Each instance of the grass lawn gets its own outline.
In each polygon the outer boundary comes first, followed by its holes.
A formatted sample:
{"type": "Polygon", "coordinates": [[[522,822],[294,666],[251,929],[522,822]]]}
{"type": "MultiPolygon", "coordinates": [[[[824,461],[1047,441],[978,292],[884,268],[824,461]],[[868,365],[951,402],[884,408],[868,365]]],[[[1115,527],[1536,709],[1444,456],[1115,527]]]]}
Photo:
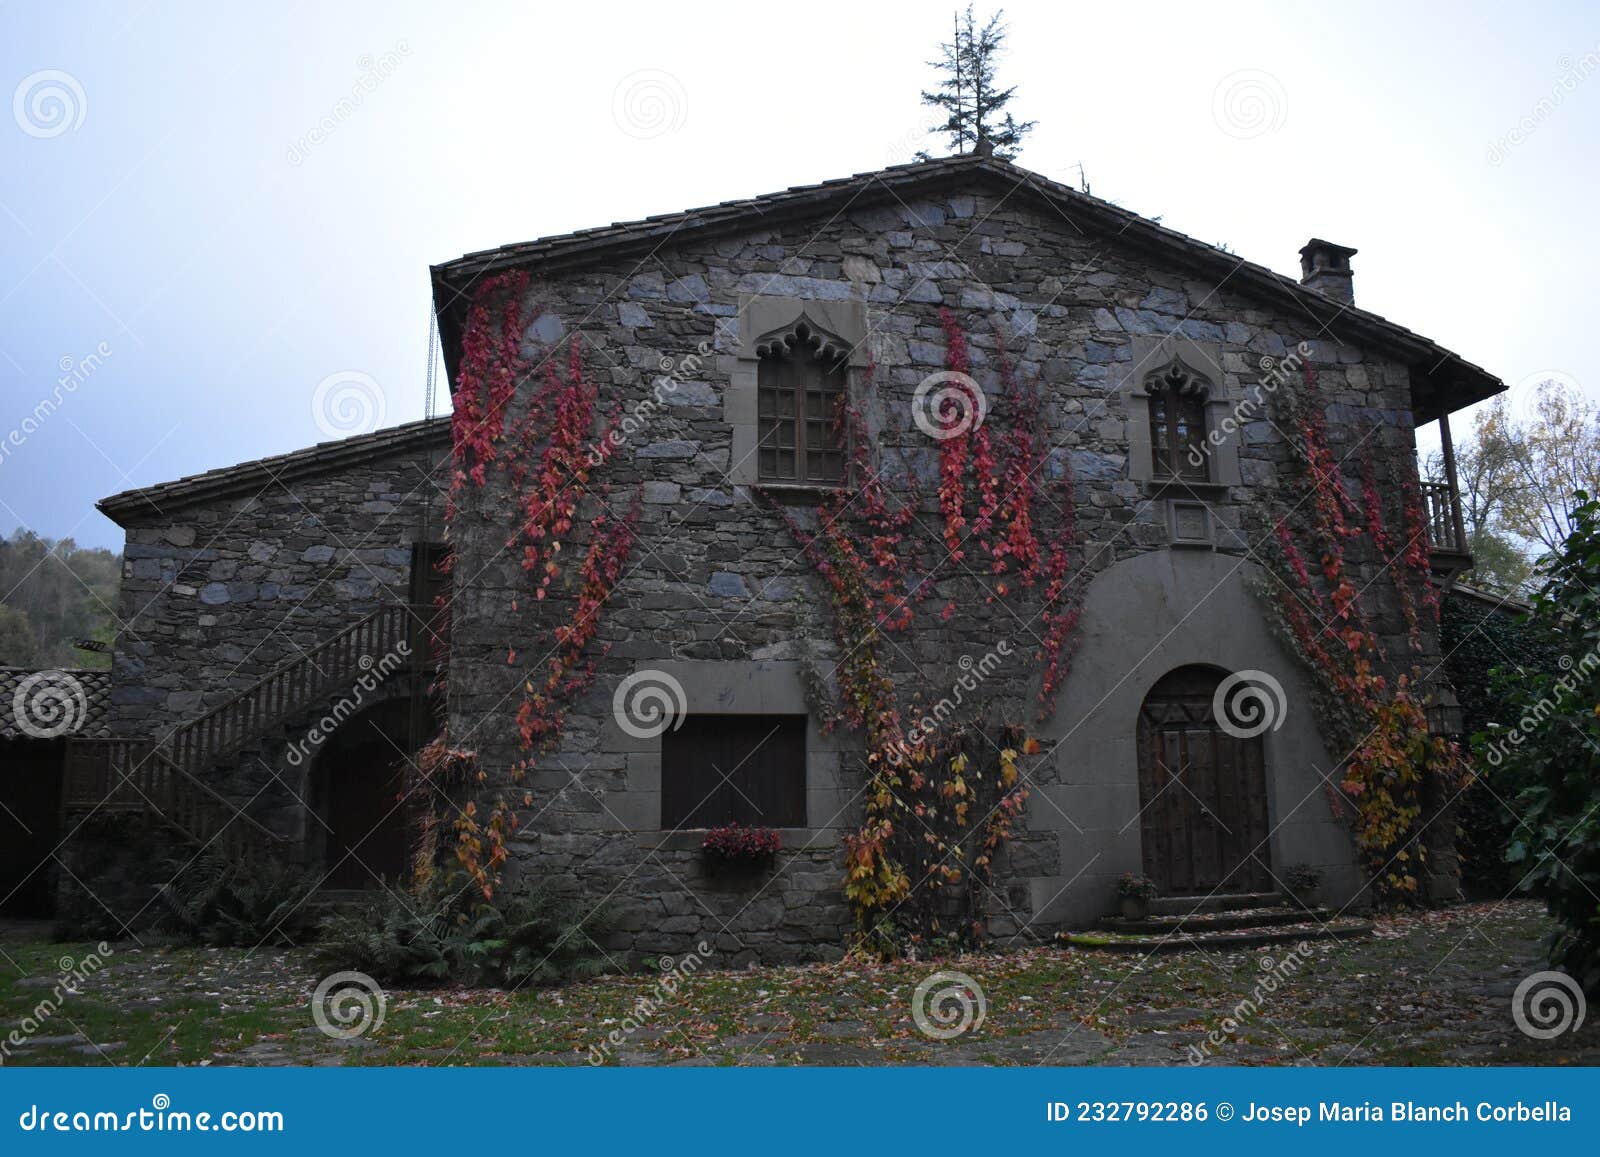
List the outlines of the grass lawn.
{"type": "Polygon", "coordinates": [[[17,927],[0,936],[0,1042],[15,1029],[28,1045],[9,1045],[8,1065],[353,1064],[589,1064],[594,1056],[612,1064],[1185,1064],[1209,1037],[1210,1064],[1600,1064],[1600,1016],[1591,1016],[1580,1031],[1537,1042],[1516,1029],[1511,1016],[1511,993],[1522,978],[1545,967],[1539,948],[1551,925],[1534,902],[1506,902],[1379,919],[1372,940],[1314,945],[1294,973],[1281,973],[1288,945],[1223,953],[1138,957],[1039,945],[936,961],[837,964],[716,971],[714,956],[646,1017],[629,1018],[638,998],[650,995],[659,974],[613,976],[558,988],[514,991],[390,990],[382,1025],[353,1040],[332,1039],[313,1024],[310,995],[326,972],[308,951],[178,948],[116,943],[109,958],[31,1032],[24,1024],[57,981],[64,957],[75,965],[95,946],[50,942],[17,927]],[[930,1039],[912,1017],[913,994],[921,980],[939,969],[961,971],[976,980],[987,1002],[982,1021],[950,1039],[930,1039]],[[1275,968],[1284,980],[1226,1032],[1224,1022],[1275,968]]]}

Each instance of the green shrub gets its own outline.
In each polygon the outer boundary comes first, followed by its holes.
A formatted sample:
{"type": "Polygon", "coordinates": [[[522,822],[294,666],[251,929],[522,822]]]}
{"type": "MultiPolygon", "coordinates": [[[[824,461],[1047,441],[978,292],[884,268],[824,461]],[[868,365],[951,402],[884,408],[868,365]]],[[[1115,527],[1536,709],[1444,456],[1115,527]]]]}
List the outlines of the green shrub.
{"type": "Polygon", "coordinates": [[[533,888],[508,889],[488,902],[463,880],[439,883],[419,892],[385,892],[324,920],[317,952],[330,965],[362,971],[385,983],[424,983],[454,980],[471,984],[510,987],[592,976],[606,971],[610,960],[596,944],[609,925],[608,913],[587,908],[533,888]]]}
{"type": "Polygon", "coordinates": [[[254,947],[263,944],[294,945],[308,940],[316,925],[316,915],[310,901],[321,879],[316,873],[271,857],[231,859],[215,849],[203,851],[191,861],[182,858],[169,864],[167,881],[158,890],[163,916],[154,923],[158,931],[170,931],[187,940],[207,945],[254,947]]]}
{"type": "MultiPolygon", "coordinates": [[[[1462,706],[1466,734],[1477,736],[1501,721],[1517,719],[1522,712],[1523,690],[1518,683],[1495,679],[1494,669],[1514,666],[1549,671],[1557,662],[1560,652],[1539,636],[1520,603],[1491,603],[1456,590],[1444,598],[1439,619],[1447,674],[1462,706]]],[[[1462,861],[1462,886],[1471,899],[1500,899],[1513,891],[1522,872],[1513,870],[1504,857],[1517,816],[1513,801],[1529,784],[1519,769],[1492,765],[1481,757],[1475,764],[1476,777],[1459,798],[1456,814],[1457,849],[1462,861]]]]}
{"type": "Polygon", "coordinates": [[[1521,814],[1506,856],[1522,874],[1522,888],[1542,897],[1562,927],[1552,946],[1552,962],[1568,971],[1590,992],[1600,990],[1600,847],[1600,592],[1600,505],[1580,493],[1572,531],[1561,550],[1540,566],[1542,585],[1533,602],[1531,622],[1538,640],[1553,648],[1559,660],[1545,668],[1507,667],[1499,672],[1498,692],[1521,709],[1507,711],[1478,741],[1479,762],[1502,768],[1506,776],[1528,784],[1516,801],[1521,814]]]}

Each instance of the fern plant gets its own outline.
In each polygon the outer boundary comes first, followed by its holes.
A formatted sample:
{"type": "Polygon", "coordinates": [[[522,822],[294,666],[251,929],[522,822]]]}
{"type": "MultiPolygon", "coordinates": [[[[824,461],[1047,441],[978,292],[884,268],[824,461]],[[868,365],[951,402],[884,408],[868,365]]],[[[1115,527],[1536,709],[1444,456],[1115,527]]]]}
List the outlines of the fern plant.
{"type": "Polygon", "coordinates": [[[610,924],[606,911],[592,911],[534,888],[504,892],[494,901],[481,900],[465,880],[437,881],[414,893],[381,893],[358,907],[334,914],[323,923],[317,951],[327,964],[361,971],[387,982],[437,982],[449,979],[471,984],[512,987],[599,975],[612,963],[597,943],[610,924]]]}
{"type": "Polygon", "coordinates": [[[184,939],[213,946],[257,946],[267,943],[292,946],[306,940],[316,925],[316,914],[309,905],[320,878],[305,868],[272,858],[232,860],[217,849],[207,849],[191,860],[171,863],[169,879],[157,890],[166,918],[157,922],[184,939]]]}

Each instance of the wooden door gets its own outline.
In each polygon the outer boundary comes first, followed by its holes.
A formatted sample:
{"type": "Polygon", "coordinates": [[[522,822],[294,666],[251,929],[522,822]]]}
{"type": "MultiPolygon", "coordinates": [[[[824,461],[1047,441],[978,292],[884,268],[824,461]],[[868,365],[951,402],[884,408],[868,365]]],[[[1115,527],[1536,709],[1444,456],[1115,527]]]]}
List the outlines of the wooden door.
{"type": "Polygon", "coordinates": [[[1143,868],[1164,895],[1196,895],[1214,892],[1254,892],[1270,890],[1266,788],[1263,746],[1260,737],[1239,740],[1216,725],[1212,699],[1224,673],[1211,668],[1186,666],[1162,678],[1147,696],[1137,721],[1143,868]]]}

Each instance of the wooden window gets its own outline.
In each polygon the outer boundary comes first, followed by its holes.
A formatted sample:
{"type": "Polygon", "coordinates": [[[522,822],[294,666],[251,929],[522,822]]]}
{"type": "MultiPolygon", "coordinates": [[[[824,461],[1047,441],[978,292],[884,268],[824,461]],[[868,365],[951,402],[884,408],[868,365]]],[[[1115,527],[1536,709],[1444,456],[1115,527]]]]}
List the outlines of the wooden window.
{"type": "Polygon", "coordinates": [[[679,727],[662,735],[662,825],[663,829],[708,828],[734,822],[764,827],[805,827],[806,716],[777,715],[687,715],[679,727]]]}
{"type": "Polygon", "coordinates": [[[1147,379],[1153,473],[1156,477],[1203,481],[1209,478],[1210,449],[1207,445],[1206,413],[1207,383],[1175,359],[1170,365],[1147,379]]]}
{"type": "Polygon", "coordinates": [[[838,433],[838,408],[845,389],[846,364],[843,359],[818,356],[809,343],[805,325],[796,330],[801,339],[790,346],[779,343],[761,355],[758,368],[758,475],[761,480],[834,485],[843,480],[844,456],[838,433]]]}

